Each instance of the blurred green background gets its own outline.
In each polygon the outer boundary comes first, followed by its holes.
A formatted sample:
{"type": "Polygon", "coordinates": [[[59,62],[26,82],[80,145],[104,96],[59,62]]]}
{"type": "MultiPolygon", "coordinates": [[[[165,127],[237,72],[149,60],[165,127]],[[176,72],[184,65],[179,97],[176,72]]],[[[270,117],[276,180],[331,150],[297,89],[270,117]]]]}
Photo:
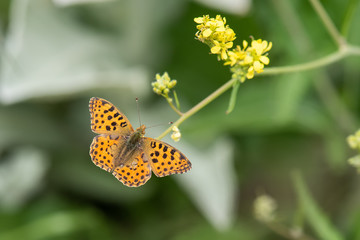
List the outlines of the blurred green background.
{"type": "MultiPolygon", "coordinates": [[[[262,1],[240,0],[236,1],[128,0],[109,1],[95,0],[2,0],[0,4],[1,44],[0,93],[0,239],[177,239],[245,239],[286,239],[256,220],[253,215],[253,202],[259,194],[267,193],[276,200],[278,208],[276,214],[280,223],[291,229],[297,226],[315,239],[327,239],[302,212],[308,206],[320,206],[311,212],[328,224],[323,233],[332,228],[340,235],[331,239],[360,239],[360,179],[355,170],[347,164],[347,159],[355,154],[347,145],[345,138],[359,128],[360,57],[352,57],[323,68],[311,71],[274,76],[259,76],[241,85],[235,109],[229,116],[225,114],[230,95],[229,91],[181,125],[182,140],[176,144],[168,137],[163,139],[180,149],[193,162],[193,169],[189,173],[160,179],[154,176],[141,188],[126,188],[112,176],[94,165],[89,158],[89,146],[94,136],[90,129],[88,101],[93,96],[105,98],[116,105],[129,119],[135,128],[139,126],[135,97],[140,98],[141,121],[148,126],[177,120],[177,116],[162,98],[153,93],[150,85],[156,74],[165,72],[178,81],[176,90],[180,99],[182,111],[189,109],[231,78],[230,70],[210,54],[207,46],[195,40],[196,25],[192,19],[207,14],[224,16],[237,35],[236,45],[252,36],[274,42],[269,56],[270,66],[281,66],[306,62],[336,51],[335,45],[308,1],[288,1],[284,0],[262,1]],[[301,207],[297,195],[306,196],[294,179],[294,171],[301,175],[313,200],[301,207]]],[[[347,35],[349,42],[360,46],[360,11],[358,1],[327,0],[322,3],[337,27],[344,30],[343,22],[350,5],[354,13],[347,35]]],[[[168,126],[147,129],[147,136],[156,137],[168,126]]]]}

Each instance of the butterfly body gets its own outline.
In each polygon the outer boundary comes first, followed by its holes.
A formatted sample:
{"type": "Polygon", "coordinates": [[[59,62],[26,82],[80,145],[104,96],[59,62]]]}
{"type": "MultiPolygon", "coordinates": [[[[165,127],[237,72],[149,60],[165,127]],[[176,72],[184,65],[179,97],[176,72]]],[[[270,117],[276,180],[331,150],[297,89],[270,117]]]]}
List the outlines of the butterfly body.
{"type": "Polygon", "coordinates": [[[142,144],[143,144],[142,137],[144,136],[145,132],[145,127],[143,124],[142,126],[135,130],[134,132],[127,136],[117,136],[120,138],[118,139],[123,138],[123,140],[120,140],[119,143],[113,145],[113,150],[116,154],[114,156],[114,168],[113,166],[111,173],[117,167],[122,167],[126,165],[128,165],[132,166],[136,164],[136,159],[135,157],[140,154],[139,153],[143,151],[142,144]]]}
{"type": "Polygon", "coordinates": [[[145,184],[151,178],[151,171],[159,177],[161,177],[173,174],[188,172],[191,168],[191,163],[179,150],[164,142],[152,138],[144,137],[145,131],[145,126],[143,125],[134,130],[124,114],[122,114],[114,105],[103,99],[94,97],[90,99],[89,106],[91,121],[91,128],[93,132],[100,134],[94,137],[93,141],[90,147],[90,156],[95,165],[111,173],[126,186],[135,187],[145,184]]]}

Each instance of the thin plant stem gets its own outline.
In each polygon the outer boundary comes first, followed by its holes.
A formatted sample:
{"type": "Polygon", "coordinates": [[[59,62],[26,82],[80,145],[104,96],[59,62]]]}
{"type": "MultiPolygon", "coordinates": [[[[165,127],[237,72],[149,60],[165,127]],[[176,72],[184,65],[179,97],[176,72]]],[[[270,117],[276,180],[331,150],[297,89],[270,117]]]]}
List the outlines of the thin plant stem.
{"type": "Polygon", "coordinates": [[[175,100],[176,106],[176,108],[180,110],[180,104],[175,90],[173,90],[173,95],[175,100]]]}
{"type": "Polygon", "coordinates": [[[161,139],[169,133],[170,133],[173,126],[178,126],[184,121],[191,116],[196,113],[215,99],[221,95],[233,86],[235,80],[236,81],[238,80],[236,79],[231,79],[211,94],[185,113],[175,122],[158,137],[157,139],[161,139]]]}
{"type": "Polygon", "coordinates": [[[313,238],[303,233],[301,233],[297,236],[293,233],[292,233],[290,229],[289,229],[285,226],[281,224],[275,223],[267,223],[266,225],[272,230],[285,238],[293,240],[316,240],[313,238]]]}
{"type": "Polygon", "coordinates": [[[323,7],[319,0],[309,0],[312,5],[314,9],[317,13],[322,21],[325,27],[331,36],[338,46],[339,48],[344,45],[346,44],[345,40],[337,29],[335,25],[323,7]]]}
{"type": "Polygon", "coordinates": [[[351,113],[344,105],[337,93],[335,89],[327,77],[324,75],[319,74],[317,78],[314,82],[315,86],[318,90],[319,95],[327,109],[334,119],[338,122],[339,126],[343,132],[347,135],[351,133],[356,129],[357,123],[355,119],[351,113]]]}
{"type": "Polygon", "coordinates": [[[341,33],[345,38],[348,36],[348,32],[350,27],[352,18],[353,18],[357,8],[358,3],[359,5],[359,0],[349,0],[347,5],[347,9],[346,9],[342,25],[341,29],[341,33]]]}
{"type": "Polygon", "coordinates": [[[180,116],[181,116],[184,114],[180,111],[173,105],[172,100],[171,98],[166,98],[167,101],[172,109],[180,116]]]}
{"type": "Polygon", "coordinates": [[[311,42],[307,36],[306,31],[301,21],[299,21],[298,11],[296,10],[292,1],[286,0],[272,0],[272,3],[276,12],[285,28],[286,32],[293,43],[296,47],[298,54],[302,54],[310,51],[311,46],[311,42]]]}
{"type": "Polygon", "coordinates": [[[292,73],[297,72],[310,70],[314,69],[328,65],[348,56],[355,55],[360,55],[360,48],[355,46],[351,46],[345,45],[346,46],[341,48],[335,52],[321,58],[308,62],[302,64],[298,64],[290,66],[278,67],[270,67],[263,70],[265,71],[261,73],[260,76],[288,73],[292,73]]]}
{"type": "Polygon", "coordinates": [[[269,75],[278,74],[291,73],[305,71],[314,69],[328,65],[337,61],[343,58],[346,54],[344,51],[339,50],[335,52],[321,58],[308,62],[302,64],[298,64],[289,66],[277,67],[271,67],[264,69],[264,72],[259,76],[264,75],[262,76],[269,75]]]}

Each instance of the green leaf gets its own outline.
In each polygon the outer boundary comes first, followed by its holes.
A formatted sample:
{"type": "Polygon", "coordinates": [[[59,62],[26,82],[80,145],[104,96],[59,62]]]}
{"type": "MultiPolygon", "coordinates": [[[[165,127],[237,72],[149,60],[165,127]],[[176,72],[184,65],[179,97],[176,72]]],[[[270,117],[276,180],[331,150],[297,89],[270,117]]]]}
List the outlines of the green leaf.
{"type": "Polygon", "coordinates": [[[84,230],[88,232],[95,232],[94,229],[98,228],[102,220],[100,215],[90,210],[84,209],[79,210],[69,210],[65,211],[63,210],[46,215],[34,220],[29,221],[14,228],[10,230],[2,231],[0,234],[0,239],[6,240],[17,239],[50,239],[58,237],[64,237],[81,230],[84,230]]]}
{"type": "Polygon", "coordinates": [[[321,210],[313,199],[302,178],[300,174],[297,171],[293,176],[294,185],[298,196],[298,199],[304,211],[306,218],[315,232],[316,232],[320,239],[329,240],[340,240],[345,239],[341,235],[331,223],[327,216],[321,210]]]}
{"type": "Polygon", "coordinates": [[[231,94],[228,108],[226,112],[226,114],[228,114],[232,112],[235,106],[236,101],[238,92],[240,86],[240,82],[239,81],[235,81],[233,86],[231,94]]]}

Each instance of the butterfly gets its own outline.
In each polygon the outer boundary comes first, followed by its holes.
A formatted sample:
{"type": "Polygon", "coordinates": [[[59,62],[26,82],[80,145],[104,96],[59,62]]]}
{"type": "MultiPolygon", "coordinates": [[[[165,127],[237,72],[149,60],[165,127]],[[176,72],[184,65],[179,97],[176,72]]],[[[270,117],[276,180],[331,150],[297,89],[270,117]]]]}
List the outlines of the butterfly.
{"type": "Polygon", "coordinates": [[[185,173],[191,169],[191,162],[178,150],[165,142],[144,136],[146,126],[142,125],[135,130],[133,128],[126,116],[122,113],[111,103],[103,98],[92,97],[89,103],[89,107],[91,122],[91,128],[93,132],[99,134],[93,138],[90,148],[90,155],[94,164],[106,171],[110,172],[120,181],[125,185],[129,187],[138,187],[143,185],[150,179],[152,172],[158,177],[162,177],[173,174],[185,173]]]}

